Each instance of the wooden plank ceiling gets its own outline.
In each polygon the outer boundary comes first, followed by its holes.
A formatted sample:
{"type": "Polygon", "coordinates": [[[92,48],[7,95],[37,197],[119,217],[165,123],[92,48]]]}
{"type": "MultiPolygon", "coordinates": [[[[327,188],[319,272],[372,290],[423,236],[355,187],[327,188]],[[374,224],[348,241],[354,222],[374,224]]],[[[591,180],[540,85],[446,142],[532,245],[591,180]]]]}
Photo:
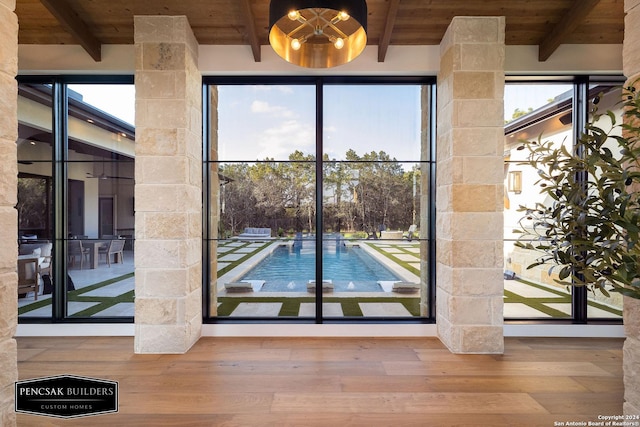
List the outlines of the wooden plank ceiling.
{"type": "MultiPolygon", "coordinates": [[[[546,61],[561,44],[619,44],[623,42],[624,24],[624,0],[368,0],[368,44],[378,46],[378,60],[383,62],[389,45],[435,45],[439,44],[453,16],[506,16],[506,45],[539,45],[539,60],[546,61]]],[[[133,44],[133,15],[186,15],[198,41],[202,45],[218,44],[223,45],[251,45],[254,61],[260,61],[260,45],[268,45],[268,18],[269,0],[16,0],[16,7],[19,23],[19,44],[80,44],[94,60],[100,61],[100,47],[105,44],[133,44]]]]}

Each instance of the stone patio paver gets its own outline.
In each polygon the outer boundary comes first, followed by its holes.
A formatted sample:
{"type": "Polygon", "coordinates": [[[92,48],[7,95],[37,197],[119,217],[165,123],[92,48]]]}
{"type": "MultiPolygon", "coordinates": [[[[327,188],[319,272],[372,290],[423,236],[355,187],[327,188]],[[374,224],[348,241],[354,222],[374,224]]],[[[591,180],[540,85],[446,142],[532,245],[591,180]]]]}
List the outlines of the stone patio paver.
{"type": "Polygon", "coordinates": [[[279,313],[283,303],[240,303],[236,309],[230,314],[230,317],[277,317],[279,313]]]}
{"type": "Polygon", "coordinates": [[[390,249],[385,249],[384,251],[390,254],[402,254],[407,253],[403,250],[398,248],[388,248],[390,249]]]}
{"type": "Polygon", "coordinates": [[[127,292],[134,290],[134,285],[135,279],[132,277],[106,286],[103,286],[97,289],[87,292],[81,294],[81,296],[100,297],[116,297],[121,295],[127,292]]]}
{"type": "Polygon", "coordinates": [[[241,253],[245,254],[254,252],[255,250],[255,248],[247,247],[242,247],[244,248],[239,248],[234,251],[234,253],[241,253]]]}
{"type": "Polygon", "coordinates": [[[516,280],[505,280],[504,283],[505,289],[518,295],[522,296],[526,298],[557,298],[561,297],[558,294],[538,288],[516,280]]]}
{"type": "Polygon", "coordinates": [[[587,309],[587,313],[588,317],[601,318],[614,319],[618,319],[621,317],[620,316],[614,313],[595,307],[588,305],[587,309]]]}
{"type": "Polygon", "coordinates": [[[377,316],[392,317],[412,317],[408,310],[400,303],[358,303],[365,318],[366,317],[373,317],[377,316]]]}
{"type": "MultiPolygon", "coordinates": [[[[218,246],[219,255],[217,269],[221,270],[237,262],[247,254],[263,247],[265,243],[225,242],[218,246]]],[[[385,253],[402,260],[419,270],[420,264],[415,257],[407,252],[419,254],[420,249],[417,242],[377,242],[367,241],[366,243],[381,249],[385,253]]],[[[365,317],[385,316],[390,317],[398,316],[407,317],[412,316],[401,303],[359,303],[365,317]]],[[[249,302],[240,304],[230,316],[254,316],[277,317],[282,303],[253,303],[249,302]]],[[[562,298],[561,295],[514,280],[505,280],[505,289],[524,298],[562,298]]],[[[507,303],[504,308],[504,316],[508,318],[548,318],[548,315],[525,303],[507,303]]],[[[108,297],[121,295],[133,289],[134,278],[129,278],[84,294],[82,296],[99,296],[108,297]]],[[[119,303],[94,315],[95,317],[118,316],[133,316],[134,303],[119,303]]],[[[326,316],[333,317],[343,316],[341,303],[325,303],[323,311],[326,316]]],[[[74,314],[98,304],[97,302],[80,302],[72,301],[69,305],[69,315],[74,314]]],[[[620,318],[616,314],[588,305],[588,316],[604,318],[620,318]]],[[[98,273],[117,273],[113,267],[111,270],[73,271],[75,275],[87,275],[84,286],[91,284],[91,280],[98,273]]],[[[571,312],[571,304],[557,302],[544,303],[544,305],[562,312],[569,316],[571,312]]],[[[24,314],[30,317],[51,317],[51,305],[46,306],[24,314]]],[[[311,303],[301,303],[299,316],[309,317],[315,315],[315,305],[311,303]]],[[[20,306],[30,304],[34,300],[20,299],[20,306]]],[[[50,296],[39,296],[39,301],[50,296]]],[[[83,279],[77,276],[78,282],[83,283],[83,279]]],[[[258,295],[259,286],[255,291],[258,295]]]]}
{"type": "MultiPolygon", "coordinates": [[[[342,309],[341,303],[323,303],[323,315],[331,317],[340,317],[344,316],[342,309]]],[[[310,317],[315,316],[315,303],[301,303],[300,305],[299,316],[310,317]]]]}
{"type": "Polygon", "coordinates": [[[119,303],[104,310],[99,312],[98,315],[103,317],[112,316],[116,317],[123,316],[134,316],[135,310],[135,303],[119,303]]]}
{"type": "Polygon", "coordinates": [[[528,305],[521,303],[504,303],[504,318],[547,318],[551,316],[538,310],[528,305]]]}
{"type": "Polygon", "coordinates": [[[394,258],[395,257],[401,261],[408,262],[414,261],[415,262],[418,258],[415,256],[408,254],[403,253],[401,254],[394,254],[394,258]]]}
{"type": "Polygon", "coordinates": [[[219,259],[219,260],[224,261],[228,261],[230,262],[237,261],[243,258],[247,254],[237,253],[233,252],[235,253],[229,253],[220,258],[219,259]]]}
{"type": "Polygon", "coordinates": [[[572,311],[571,304],[569,303],[545,303],[544,305],[546,306],[562,312],[570,316],[572,311]]]}

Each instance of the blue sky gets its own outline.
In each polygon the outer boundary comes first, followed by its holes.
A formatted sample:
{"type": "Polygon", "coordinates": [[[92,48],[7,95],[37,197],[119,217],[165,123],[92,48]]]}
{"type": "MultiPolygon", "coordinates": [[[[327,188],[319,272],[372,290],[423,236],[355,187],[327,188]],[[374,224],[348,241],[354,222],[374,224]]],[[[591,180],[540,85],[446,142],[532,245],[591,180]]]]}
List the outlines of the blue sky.
{"type": "Polygon", "coordinates": [[[549,100],[573,88],[572,83],[562,84],[554,84],[542,83],[540,84],[511,84],[505,85],[504,114],[506,120],[510,120],[517,107],[522,110],[526,110],[531,107],[534,110],[549,103],[549,100]]]}
{"type": "MultiPolygon", "coordinates": [[[[220,160],[254,160],[270,157],[285,161],[295,149],[308,154],[315,153],[315,87],[307,85],[232,85],[219,87],[220,160]]],[[[389,86],[377,85],[355,86],[335,85],[325,87],[325,108],[324,121],[325,151],[330,158],[343,159],[347,149],[352,148],[360,155],[373,151],[384,151],[400,160],[415,160],[420,158],[420,88],[416,85],[401,85],[389,86]]],[[[134,123],[135,117],[134,85],[70,85],[70,89],[82,94],[84,101],[129,123],[134,123]]]]}
{"type": "Polygon", "coordinates": [[[105,84],[100,85],[86,84],[70,84],[68,88],[83,95],[83,101],[100,109],[124,121],[133,125],[135,122],[135,89],[134,85],[127,85],[105,84]]]}
{"type": "MultiPolygon", "coordinates": [[[[286,160],[291,151],[300,150],[306,154],[315,153],[315,87],[307,85],[232,85],[219,87],[220,160],[253,160],[274,157],[279,160],[286,160]]],[[[384,151],[399,160],[415,160],[420,158],[420,87],[416,85],[326,85],[325,90],[324,138],[325,150],[331,159],[343,159],[347,149],[352,148],[360,155],[373,151],[384,151]]],[[[110,85],[70,85],[71,89],[83,94],[84,101],[131,124],[135,121],[134,85],[110,85]]],[[[571,88],[571,84],[519,84],[505,86],[505,119],[510,119],[515,109],[537,108],[548,103],[549,99],[571,88]]]]}
{"type": "MultiPolygon", "coordinates": [[[[282,86],[219,86],[219,154],[221,160],[254,160],[269,157],[284,160],[296,149],[306,154],[315,153],[315,87],[298,85],[282,86]]],[[[399,160],[419,160],[420,103],[419,86],[325,86],[324,105],[324,124],[325,150],[330,158],[343,159],[347,149],[352,148],[360,155],[367,152],[383,150],[399,160]]]]}

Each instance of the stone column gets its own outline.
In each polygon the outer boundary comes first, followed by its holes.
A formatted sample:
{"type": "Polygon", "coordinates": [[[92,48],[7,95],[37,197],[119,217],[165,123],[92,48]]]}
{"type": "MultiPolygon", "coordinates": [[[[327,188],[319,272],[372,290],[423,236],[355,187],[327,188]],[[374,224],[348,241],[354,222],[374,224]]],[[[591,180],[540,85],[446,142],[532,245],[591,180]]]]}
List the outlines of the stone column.
{"type": "Polygon", "coordinates": [[[0,225],[0,299],[0,425],[9,427],[17,425],[14,410],[14,382],[18,379],[16,342],[14,337],[17,325],[17,275],[16,271],[17,259],[17,212],[15,208],[17,201],[17,105],[17,83],[14,77],[17,75],[18,27],[17,17],[14,12],[16,0],[0,0],[0,74],[0,165],[0,225]]]}
{"type": "MultiPolygon", "coordinates": [[[[625,401],[623,410],[626,415],[640,415],[640,301],[625,297],[623,313],[626,337],[623,354],[624,382],[625,392],[624,397],[625,401]]],[[[628,80],[625,87],[635,83],[636,88],[640,91],[640,85],[637,81],[640,77],[640,0],[625,0],[625,29],[623,47],[623,71],[628,80]]]]}
{"type": "Polygon", "coordinates": [[[437,122],[437,223],[437,308],[436,319],[439,338],[454,353],[502,353],[504,348],[503,331],[503,155],[504,39],[505,17],[454,17],[440,45],[441,59],[438,77],[437,122]]]}
{"type": "Polygon", "coordinates": [[[136,213],[135,234],[135,353],[182,353],[187,351],[201,336],[202,314],[202,108],[201,75],[197,67],[198,45],[187,19],[181,16],[135,16],[134,21],[136,64],[135,84],[136,92],[136,162],[135,209],[136,213]]]}
{"type": "MultiPolygon", "coordinates": [[[[220,208],[221,186],[225,184],[220,181],[218,174],[218,163],[211,163],[210,172],[210,189],[209,194],[210,200],[209,224],[210,236],[209,247],[210,255],[209,260],[210,264],[209,291],[209,311],[212,316],[217,316],[217,309],[218,305],[217,300],[218,295],[217,288],[217,263],[218,231],[220,219],[220,208]]],[[[210,86],[210,94],[209,123],[210,133],[209,137],[210,141],[210,161],[215,162],[218,160],[218,90],[217,86],[210,86]]]]}
{"type": "MultiPolygon", "coordinates": [[[[420,235],[420,281],[421,285],[420,296],[420,316],[428,316],[430,308],[429,305],[429,277],[430,273],[429,264],[429,225],[431,221],[430,196],[431,192],[435,190],[430,187],[431,163],[421,163],[419,206],[420,217],[415,219],[418,227],[420,235]]],[[[421,161],[432,161],[431,152],[430,130],[435,124],[431,122],[431,116],[432,108],[431,99],[432,95],[430,86],[422,86],[421,91],[421,161]]]]}

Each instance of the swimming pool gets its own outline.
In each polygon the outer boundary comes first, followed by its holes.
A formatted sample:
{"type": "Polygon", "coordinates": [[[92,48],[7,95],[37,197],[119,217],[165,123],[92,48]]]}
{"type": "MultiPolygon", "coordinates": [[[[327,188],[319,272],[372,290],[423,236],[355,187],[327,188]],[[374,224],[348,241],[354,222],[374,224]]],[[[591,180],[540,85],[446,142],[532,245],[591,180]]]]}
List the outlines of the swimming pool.
{"type": "MultiPolygon", "coordinates": [[[[383,292],[377,281],[398,281],[402,279],[375,260],[361,248],[356,246],[348,248],[339,242],[331,241],[323,243],[323,280],[331,280],[334,286],[334,292],[383,292]]],[[[315,242],[311,240],[301,242],[297,241],[292,247],[280,246],[243,276],[240,280],[265,280],[261,292],[306,292],[307,282],[315,278],[315,242]]]]}

